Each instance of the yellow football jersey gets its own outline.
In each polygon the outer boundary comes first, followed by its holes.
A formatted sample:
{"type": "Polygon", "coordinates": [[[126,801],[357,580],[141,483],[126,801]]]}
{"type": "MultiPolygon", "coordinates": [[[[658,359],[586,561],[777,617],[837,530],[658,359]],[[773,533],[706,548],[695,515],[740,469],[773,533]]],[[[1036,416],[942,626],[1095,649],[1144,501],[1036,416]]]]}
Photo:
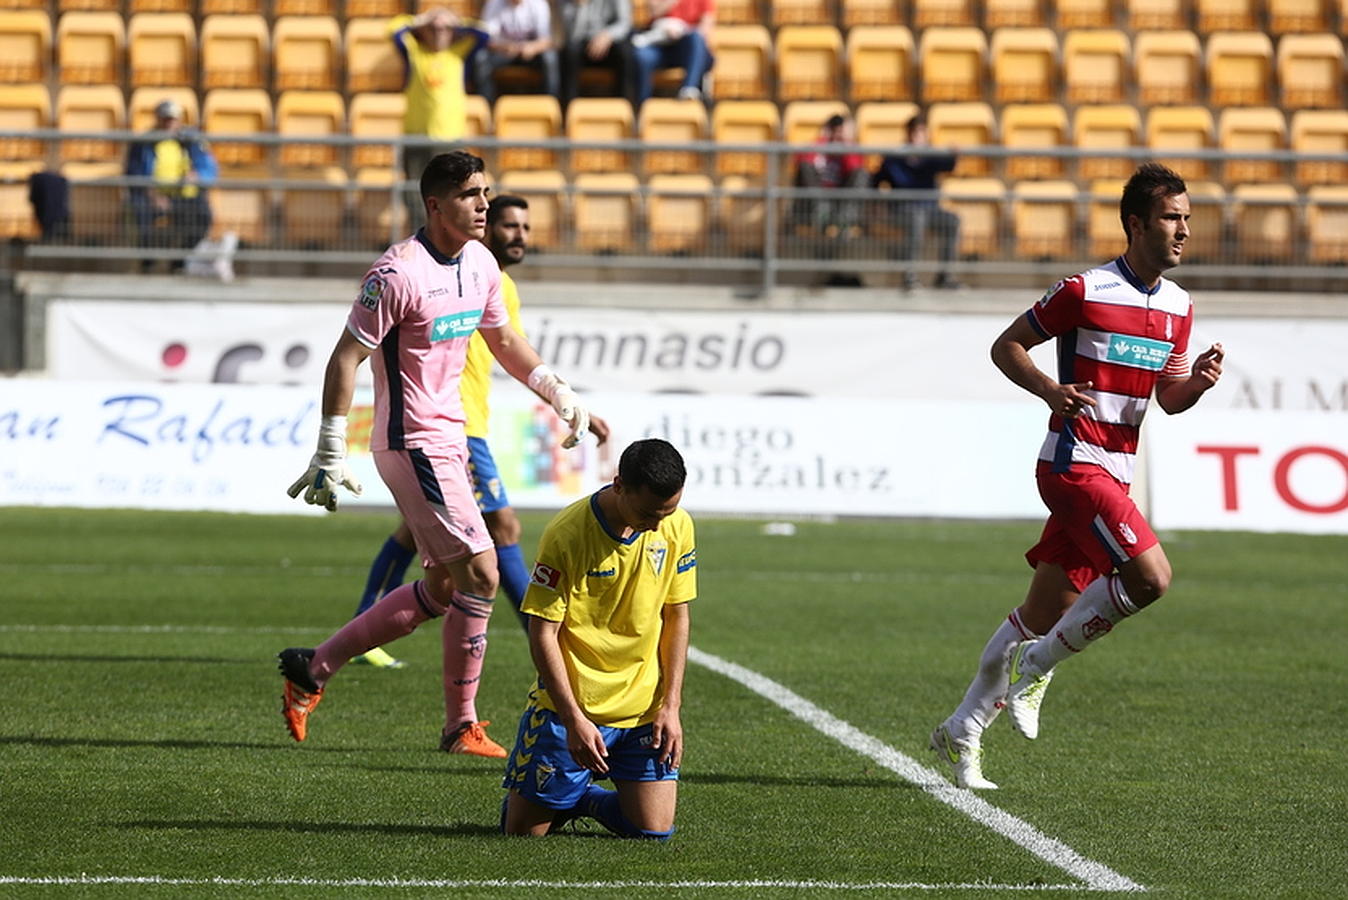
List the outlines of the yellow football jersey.
{"type": "MultiPolygon", "coordinates": [[[[489,398],[494,357],[480,333],[474,331],[471,336],[464,368],[461,375],[460,384],[461,398],[465,415],[465,434],[469,437],[487,438],[489,425],[489,398]]],[[[520,300],[516,284],[510,276],[503,271],[501,281],[502,298],[506,307],[511,327],[522,335],[523,331],[520,315],[520,300]]]]}
{"type": "MultiPolygon", "coordinates": [[[[412,135],[424,135],[445,140],[456,140],[465,136],[467,129],[464,75],[465,61],[477,44],[472,36],[459,37],[444,51],[427,50],[409,33],[404,35],[401,44],[407,55],[408,72],[405,92],[407,104],[404,119],[404,133],[412,135]]],[[[402,15],[391,19],[388,28],[391,35],[410,25],[415,17],[402,15]]]]}
{"type": "MultiPolygon", "coordinates": [[[[625,540],[617,537],[604,520],[595,494],[571,504],[554,517],[541,536],[536,565],[522,607],[526,613],[562,624],[559,641],[573,693],[589,719],[597,724],[626,728],[648,723],[656,716],[663,698],[659,652],[663,606],[691,601],[696,595],[696,556],[693,520],[682,508],[664,519],[657,530],[639,532],[625,540]]],[[[556,710],[544,685],[537,686],[539,708],[556,710]]]]}

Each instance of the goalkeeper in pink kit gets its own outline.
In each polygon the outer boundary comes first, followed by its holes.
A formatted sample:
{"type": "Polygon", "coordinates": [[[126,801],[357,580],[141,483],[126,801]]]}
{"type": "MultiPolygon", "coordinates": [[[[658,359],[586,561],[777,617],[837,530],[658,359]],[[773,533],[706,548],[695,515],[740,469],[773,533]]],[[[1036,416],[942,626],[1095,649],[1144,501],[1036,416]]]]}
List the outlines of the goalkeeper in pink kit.
{"type": "Polygon", "coordinates": [[[550,404],[571,429],[562,446],[573,447],[587,432],[589,416],[570,387],[544,364],[530,345],[510,325],[501,294],[501,270],[483,243],[489,199],[482,159],[461,150],[433,157],[419,181],[428,224],[414,235],[390,247],[371,267],[326,367],[318,448],[306,472],[288,490],[293,498],[302,492],[306,502],[335,510],[339,485],[358,495],[361,489],[346,464],[346,417],[351,405],[358,366],[370,357],[374,377],[375,405],[371,447],[375,463],[427,564],[422,580],[399,587],[315,648],[288,648],[278,655],[284,680],[283,714],[291,736],[302,742],[307,734],[307,718],[322,698],[328,679],[351,658],[410,633],[427,619],[444,617],[445,693],[452,707],[457,697],[459,727],[450,737],[457,751],[493,758],[505,753],[486,735],[474,705],[486,647],[486,627],[498,586],[496,553],[468,476],[468,454],[459,384],[471,335],[478,330],[503,369],[550,404]]]}

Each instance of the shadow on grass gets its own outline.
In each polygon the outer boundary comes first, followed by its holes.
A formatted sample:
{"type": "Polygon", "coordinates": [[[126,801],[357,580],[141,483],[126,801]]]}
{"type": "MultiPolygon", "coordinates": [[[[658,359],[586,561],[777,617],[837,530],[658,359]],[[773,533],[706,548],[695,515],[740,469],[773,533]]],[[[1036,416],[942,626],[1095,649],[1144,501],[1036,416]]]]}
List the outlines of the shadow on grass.
{"type": "Polygon", "coordinates": [[[917,786],[895,778],[849,778],[806,776],[794,777],[759,774],[681,773],[680,780],[684,784],[707,785],[721,785],[750,784],[758,786],[779,786],[809,788],[869,788],[890,791],[896,787],[917,789],[917,786]]]}
{"type": "Polygon", "coordinates": [[[236,820],[141,820],[122,823],[109,823],[121,827],[204,831],[236,831],[311,834],[329,834],[335,833],[446,837],[475,837],[500,835],[497,826],[488,824],[465,822],[443,825],[431,825],[363,823],[236,820]]]}

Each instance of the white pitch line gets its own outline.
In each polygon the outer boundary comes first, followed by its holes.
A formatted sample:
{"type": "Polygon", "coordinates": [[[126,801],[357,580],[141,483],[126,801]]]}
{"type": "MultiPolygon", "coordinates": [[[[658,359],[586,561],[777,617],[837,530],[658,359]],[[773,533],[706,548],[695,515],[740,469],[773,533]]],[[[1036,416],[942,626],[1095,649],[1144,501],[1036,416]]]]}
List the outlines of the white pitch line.
{"type": "Polygon", "coordinates": [[[817,730],[894,772],[939,800],[1019,845],[1052,865],[1085,882],[1091,889],[1106,891],[1146,891],[1145,887],[1099,863],[1084,857],[1064,843],[1043,833],[1028,823],[986,802],[971,791],[955,787],[937,772],[840,719],[776,682],[756,672],[691,646],[688,652],[688,659],[737,682],[789,712],[817,730]]]}

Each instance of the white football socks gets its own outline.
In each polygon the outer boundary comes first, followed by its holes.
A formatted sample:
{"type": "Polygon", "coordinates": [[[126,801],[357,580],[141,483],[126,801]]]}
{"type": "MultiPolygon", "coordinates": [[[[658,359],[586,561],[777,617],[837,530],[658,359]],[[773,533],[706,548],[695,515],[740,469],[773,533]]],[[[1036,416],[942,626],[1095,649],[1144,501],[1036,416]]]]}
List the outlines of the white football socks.
{"type": "Polygon", "coordinates": [[[1001,624],[986,644],[981,656],[978,669],[962,701],[950,718],[945,723],[952,737],[958,740],[978,742],[982,733],[998,716],[1008,688],[1008,650],[1013,644],[1038,636],[1024,627],[1017,612],[1013,611],[1001,624]]]}
{"type": "Polygon", "coordinates": [[[1105,575],[1090,583],[1044,638],[1025,652],[1022,668],[1031,675],[1044,675],[1067,657],[1083,651],[1093,642],[1108,633],[1123,619],[1138,612],[1138,607],[1131,602],[1118,575],[1105,575]]]}

